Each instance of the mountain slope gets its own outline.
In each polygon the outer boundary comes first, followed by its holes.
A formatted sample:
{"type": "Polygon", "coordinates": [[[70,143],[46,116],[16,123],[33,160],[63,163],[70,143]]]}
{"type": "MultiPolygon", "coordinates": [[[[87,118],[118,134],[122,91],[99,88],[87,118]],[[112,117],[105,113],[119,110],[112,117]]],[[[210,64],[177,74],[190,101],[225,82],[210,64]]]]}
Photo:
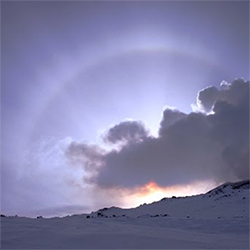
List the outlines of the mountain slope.
{"type": "Polygon", "coordinates": [[[169,198],[163,198],[162,200],[149,204],[145,204],[135,208],[127,209],[123,209],[114,207],[101,209],[95,212],[91,213],[91,216],[96,217],[115,217],[119,216],[138,217],[165,216],[180,218],[192,217],[193,218],[249,218],[249,180],[234,183],[225,183],[203,195],[199,195],[187,197],[169,198]]]}

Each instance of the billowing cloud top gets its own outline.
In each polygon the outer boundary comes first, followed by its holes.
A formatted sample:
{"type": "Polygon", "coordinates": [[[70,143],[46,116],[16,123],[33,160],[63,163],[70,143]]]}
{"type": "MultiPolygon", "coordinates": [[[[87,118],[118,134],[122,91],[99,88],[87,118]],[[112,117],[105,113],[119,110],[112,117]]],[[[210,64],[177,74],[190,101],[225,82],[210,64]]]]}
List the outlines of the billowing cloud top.
{"type": "Polygon", "coordinates": [[[159,134],[162,135],[164,134],[164,131],[167,131],[169,127],[170,126],[174,124],[182,118],[183,118],[187,115],[184,113],[183,113],[176,109],[174,109],[167,107],[163,112],[163,116],[162,120],[160,124],[159,134]]]}
{"type": "Polygon", "coordinates": [[[110,128],[107,133],[104,137],[104,141],[109,143],[113,143],[114,144],[120,142],[134,142],[139,141],[144,139],[148,136],[148,132],[145,128],[142,122],[136,121],[124,121],[110,128]]]}
{"type": "Polygon", "coordinates": [[[158,137],[151,137],[141,122],[133,121],[122,122],[109,129],[104,138],[106,142],[113,143],[124,141],[137,143],[126,143],[119,149],[104,152],[97,147],[90,146],[79,142],[72,143],[68,149],[67,153],[70,158],[78,159],[84,169],[91,174],[84,177],[94,184],[103,187],[115,187],[128,188],[143,185],[153,180],[159,185],[165,186],[177,184],[184,184],[199,180],[212,179],[216,181],[240,180],[248,178],[249,174],[249,82],[242,79],[237,79],[230,83],[222,82],[219,89],[212,87],[207,87],[199,92],[197,98],[197,105],[200,111],[187,114],[175,109],[168,108],[164,110],[158,137]]]}
{"type": "Polygon", "coordinates": [[[207,112],[211,111],[211,108],[212,110],[214,104],[218,101],[225,101],[231,104],[235,105],[239,105],[241,102],[248,101],[249,95],[249,82],[246,82],[242,79],[237,79],[232,82],[233,83],[228,83],[224,81],[220,84],[220,89],[215,88],[217,87],[211,86],[207,87],[199,91],[197,98],[197,105],[203,110],[207,112]]]}

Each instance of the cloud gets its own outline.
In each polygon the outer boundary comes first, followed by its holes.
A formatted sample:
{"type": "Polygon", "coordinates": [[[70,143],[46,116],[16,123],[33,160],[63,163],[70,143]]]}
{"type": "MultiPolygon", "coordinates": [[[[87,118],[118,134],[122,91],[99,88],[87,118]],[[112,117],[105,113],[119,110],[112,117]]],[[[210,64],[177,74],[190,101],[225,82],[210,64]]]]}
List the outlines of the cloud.
{"type": "Polygon", "coordinates": [[[66,154],[74,164],[79,164],[84,167],[85,170],[90,171],[98,170],[98,166],[102,164],[102,158],[105,151],[96,145],[92,145],[82,142],[76,142],[72,141],[67,149],[66,154]]]}
{"type": "Polygon", "coordinates": [[[227,169],[234,173],[234,175],[240,179],[245,179],[249,177],[249,100],[245,102],[244,101],[239,105],[233,105],[227,102],[223,101],[217,101],[215,104],[213,109],[215,113],[214,115],[208,117],[209,122],[212,124],[211,135],[215,141],[221,146],[221,155],[224,160],[227,164],[227,169]]]}
{"type": "Polygon", "coordinates": [[[148,136],[149,132],[145,129],[145,127],[143,123],[139,121],[124,121],[110,128],[106,134],[105,134],[103,140],[107,143],[115,144],[119,142],[127,143],[132,142],[136,142],[144,139],[148,136]]]}
{"type": "Polygon", "coordinates": [[[160,124],[159,135],[160,135],[164,134],[164,130],[165,132],[169,127],[170,126],[174,124],[179,120],[185,117],[186,115],[185,113],[181,112],[178,110],[174,108],[166,107],[166,108],[163,112],[163,116],[162,120],[160,124]]]}
{"type": "Polygon", "coordinates": [[[232,83],[228,83],[224,81],[220,84],[220,89],[215,88],[217,87],[211,86],[207,87],[198,92],[197,99],[197,105],[200,109],[202,111],[209,112],[212,110],[213,106],[216,102],[217,101],[225,101],[234,105],[238,105],[243,102],[242,101],[242,100],[247,101],[249,96],[249,82],[245,81],[243,80],[245,79],[238,78],[240,79],[235,79],[232,83]]]}
{"type": "Polygon", "coordinates": [[[205,111],[208,112],[209,112],[214,104],[218,98],[219,94],[219,90],[215,87],[214,86],[210,86],[205,88],[200,91],[199,92],[197,98],[197,104],[200,109],[205,111]]]}
{"type": "Polygon", "coordinates": [[[162,186],[172,185],[182,183],[188,183],[194,180],[206,178],[210,178],[217,174],[216,163],[218,163],[218,148],[214,147],[213,141],[207,137],[208,130],[208,126],[205,115],[201,114],[192,113],[185,118],[181,119],[168,129],[158,138],[148,138],[142,142],[124,147],[119,151],[113,151],[105,155],[105,163],[99,172],[95,181],[100,185],[104,187],[114,186],[133,187],[143,185],[153,180],[158,184],[162,186]]]}
{"type": "Polygon", "coordinates": [[[94,173],[88,181],[97,187],[109,189],[116,188],[133,188],[144,185],[152,181],[161,186],[166,186],[190,183],[194,181],[211,180],[221,182],[248,178],[249,172],[249,83],[241,79],[237,79],[230,84],[223,82],[218,90],[214,87],[209,87],[200,91],[198,95],[198,101],[206,111],[214,111],[209,113],[203,112],[194,112],[186,114],[180,111],[168,108],[164,110],[158,137],[150,136],[140,122],[123,122],[111,128],[105,135],[105,141],[113,143],[124,141],[128,142],[135,141],[137,143],[126,143],[119,149],[103,152],[95,147],[80,143],[72,143],[68,149],[68,155],[76,157],[90,174],[94,169],[94,173]]]}

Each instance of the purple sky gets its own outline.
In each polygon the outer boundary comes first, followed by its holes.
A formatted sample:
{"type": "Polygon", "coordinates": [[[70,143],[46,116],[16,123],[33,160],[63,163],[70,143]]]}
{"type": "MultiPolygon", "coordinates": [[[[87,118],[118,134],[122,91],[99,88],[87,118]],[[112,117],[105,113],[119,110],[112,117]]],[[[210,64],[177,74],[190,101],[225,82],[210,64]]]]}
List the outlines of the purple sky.
{"type": "MultiPolygon", "coordinates": [[[[233,98],[240,88],[229,87],[229,91],[219,87],[223,80],[230,83],[236,78],[243,78],[249,81],[249,1],[200,1],[186,2],[150,1],[146,2],[80,1],[39,1],[3,1],[1,5],[1,134],[1,212],[8,214],[22,214],[26,215],[71,213],[89,211],[103,205],[113,205],[115,199],[105,199],[110,193],[102,194],[105,187],[121,185],[127,188],[145,184],[153,174],[150,170],[139,180],[136,176],[149,161],[147,158],[139,162],[131,160],[131,151],[150,155],[156,147],[172,150],[171,145],[162,143],[158,135],[159,128],[162,137],[170,133],[167,127],[171,111],[165,111],[164,106],[175,107],[179,110],[173,117],[183,117],[192,112],[191,104],[196,104],[196,94],[207,86],[214,86],[219,89],[213,97],[206,90],[204,96],[209,99],[201,99],[203,110],[207,107],[207,100],[214,102],[221,99],[236,106],[240,103],[233,98]],[[100,152],[99,146],[89,146],[89,144],[102,145],[107,151],[110,146],[104,145],[102,134],[116,124],[120,124],[110,135],[113,141],[125,140],[129,142],[118,155],[100,152]],[[113,167],[123,173],[131,182],[120,180],[118,176],[98,168],[99,161],[114,172],[113,167]],[[143,126],[129,123],[121,123],[127,119],[142,121],[143,126]],[[74,159],[87,152],[87,160],[74,159]],[[141,147],[130,140],[146,141],[141,147]],[[134,174],[128,174],[129,166],[133,166],[134,174]],[[97,190],[102,198],[92,198],[97,190]],[[85,169],[88,163],[93,170],[85,169]],[[89,182],[88,175],[93,178],[89,182]]],[[[157,183],[161,185],[185,184],[190,181],[210,179],[218,181],[230,180],[234,177],[219,178],[222,172],[213,172],[200,170],[186,178],[182,175],[169,181],[176,174],[166,172],[166,182],[156,176],[157,183]]],[[[182,140],[174,134],[192,126],[193,118],[188,119],[178,128],[173,128],[169,141],[182,140]]],[[[149,169],[159,165],[159,173],[169,158],[154,156],[155,161],[145,168],[149,169]]],[[[210,144],[203,147],[206,152],[210,149],[210,144]]],[[[237,86],[246,86],[239,81],[237,86]]],[[[204,157],[202,152],[196,152],[204,157]]]]}

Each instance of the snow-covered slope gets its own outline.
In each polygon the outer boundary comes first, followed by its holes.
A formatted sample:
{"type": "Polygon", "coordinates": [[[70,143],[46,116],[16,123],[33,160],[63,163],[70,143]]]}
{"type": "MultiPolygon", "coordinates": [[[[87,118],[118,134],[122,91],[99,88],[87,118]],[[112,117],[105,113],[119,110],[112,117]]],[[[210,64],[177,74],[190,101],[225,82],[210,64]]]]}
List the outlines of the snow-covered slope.
{"type": "Polygon", "coordinates": [[[162,200],[149,204],[145,204],[135,208],[129,209],[123,209],[114,207],[101,209],[91,214],[90,216],[107,217],[119,216],[140,217],[167,216],[177,218],[216,218],[249,218],[249,180],[235,183],[226,183],[214,189],[203,195],[199,195],[187,197],[169,198],[163,198],[162,200]]]}
{"type": "Polygon", "coordinates": [[[62,218],[51,218],[47,219],[43,218],[34,219],[21,217],[1,217],[1,249],[249,249],[249,181],[234,183],[227,183],[220,186],[203,195],[199,195],[190,197],[174,198],[164,198],[160,201],[130,209],[123,209],[114,207],[101,209],[88,215],[84,214],[80,215],[67,216],[62,218]]]}

